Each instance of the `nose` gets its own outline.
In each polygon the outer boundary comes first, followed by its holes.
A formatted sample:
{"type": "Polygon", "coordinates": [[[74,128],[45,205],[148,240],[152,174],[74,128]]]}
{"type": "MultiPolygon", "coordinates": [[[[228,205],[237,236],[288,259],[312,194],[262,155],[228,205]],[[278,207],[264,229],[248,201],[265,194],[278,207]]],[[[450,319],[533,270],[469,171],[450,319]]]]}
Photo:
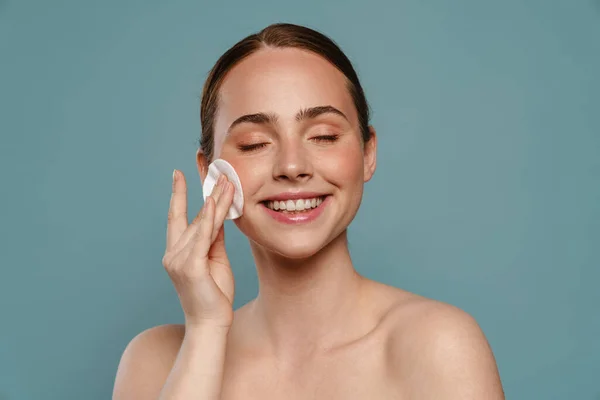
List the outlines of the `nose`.
{"type": "Polygon", "coordinates": [[[275,179],[278,180],[299,181],[299,182],[308,180],[313,175],[311,160],[306,150],[302,144],[296,141],[285,141],[285,143],[282,142],[278,148],[273,174],[275,179]]]}

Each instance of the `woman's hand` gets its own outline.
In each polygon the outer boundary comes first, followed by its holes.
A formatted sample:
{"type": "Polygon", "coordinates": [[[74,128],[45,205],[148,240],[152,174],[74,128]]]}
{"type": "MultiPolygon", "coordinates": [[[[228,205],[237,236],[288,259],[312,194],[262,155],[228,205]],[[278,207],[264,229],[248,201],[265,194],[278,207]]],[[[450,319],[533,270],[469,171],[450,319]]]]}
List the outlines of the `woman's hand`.
{"type": "Polygon", "coordinates": [[[233,302],[235,290],[234,280],[225,248],[223,222],[233,200],[234,187],[224,175],[220,176],[211,195],[207,197],[203,207],[189,226],[187,215],[187,191],[185,178],[182,172],[174,171],[173,189],[168,216],[167,239],[166,249],[162,262],[176,289],[184,312],[186,327],[211,326],[229,328],[233,321],[233,302]]]}

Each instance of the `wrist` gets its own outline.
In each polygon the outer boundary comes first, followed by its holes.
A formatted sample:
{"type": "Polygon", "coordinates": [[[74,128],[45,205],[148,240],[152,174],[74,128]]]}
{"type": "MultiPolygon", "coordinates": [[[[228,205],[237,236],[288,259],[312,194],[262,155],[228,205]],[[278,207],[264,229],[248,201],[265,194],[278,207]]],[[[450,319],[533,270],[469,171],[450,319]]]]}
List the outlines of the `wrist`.
{"type": "Polygon", "coordinates": [[[214,323],[209,322],[195,323],[185,322],[185,334],[186,336],[190,335],[194,336],[199,335],[221,335],[226,336],[229,332],[230,326],[226,325],[222,325],[214,323]]]}

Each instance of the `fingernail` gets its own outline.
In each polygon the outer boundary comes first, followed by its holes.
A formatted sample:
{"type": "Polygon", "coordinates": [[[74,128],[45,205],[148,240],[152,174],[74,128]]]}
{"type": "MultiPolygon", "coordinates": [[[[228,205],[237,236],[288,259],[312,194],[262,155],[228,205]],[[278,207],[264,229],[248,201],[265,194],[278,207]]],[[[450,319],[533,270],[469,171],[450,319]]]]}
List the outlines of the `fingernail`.
{"type": "Polygon", "coordinates": [[[175,168],[173,171],[173,184],[177,179],[177,171],[175,168]]]}

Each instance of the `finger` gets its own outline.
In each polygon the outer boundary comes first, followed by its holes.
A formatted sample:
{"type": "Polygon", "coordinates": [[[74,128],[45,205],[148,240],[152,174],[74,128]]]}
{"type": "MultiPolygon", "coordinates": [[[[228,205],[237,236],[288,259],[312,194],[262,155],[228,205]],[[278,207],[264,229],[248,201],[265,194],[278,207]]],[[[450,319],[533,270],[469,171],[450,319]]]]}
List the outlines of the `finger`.
{"type": "Polygon", "coordinates": [[[204,216],[205,210],[207,204],[208,198],[213,198],[214,201],[214,196],[220,196],[221,186],[222,180],[222,176],[218,178],[211,195],[207,196],[205,202],[203,206],[190,224],[186,229],[187,229],[180,237],[179,242],[173,247],[173,251],[177,253],[187,246],[191,239],[197,232],[200,226],[202,220],[204,216]]]}
{"type": "Polygon", "coordinates": [[[235,290],[235,284],[233,275],[227,255],[224,240],[224,226],[222,225],[218,232],[216,237],[212,245],[209,250],[208,257],[211,261],[210,273],[217,285],[230,301],[233,302],[235,290]]]}
{"type": "Polygon", "coordinates": [[[232,183],[226,182],[223,192],[220,197],[219,201],[216,205],[215,215],[215,219],[211,236],[211,242],[215,240],[218,233],[224,223],[225,218],[230,208],[233,201],[234,188],[232,183]]]}
{"type": "Polygon", "coordinates": [[[221,197],[226,181],[227,180],[225,175],[221,174],[217,180],[215,187],[213,191],[210,196],[215,200],[215,205],[217,205],[220,197],[221,197]]]}
{"type": "Polygon", "coordinates": [[[215,205],[214,200],[209,196],[207,199],[203,216],[199,225],[198,229],[190,241],[189,245],[193,246],[190,255],[193,259],[206,259],[212,243],[211,236],[210,236],[213,229],[215,212],[215,205]]]}
{"type": "Polygon", "coordinates": [[[225,245],[224,230],[224,226],[223,224],[217,232],[215,239],[214,239],[208,255],[210,259],[219,262],[226,263],[227,257],[225,245]]]}
{"type": "Polygon", "coordinates": [[[210,274],[212,277],[215,283],[231,303],[233,303],[235,291],[235,281],[231,267],[228,261],[222,262],[216,262],[211,258],[210,274]]]}
{"type": "Polygon", "coordinates": [[[187,227],[187,188],[184,175],[181,171],[175,170],[173,175],[172,192],[167,219],[167,250],[171,249],[178,241],[187,227]]]}

